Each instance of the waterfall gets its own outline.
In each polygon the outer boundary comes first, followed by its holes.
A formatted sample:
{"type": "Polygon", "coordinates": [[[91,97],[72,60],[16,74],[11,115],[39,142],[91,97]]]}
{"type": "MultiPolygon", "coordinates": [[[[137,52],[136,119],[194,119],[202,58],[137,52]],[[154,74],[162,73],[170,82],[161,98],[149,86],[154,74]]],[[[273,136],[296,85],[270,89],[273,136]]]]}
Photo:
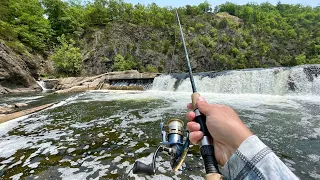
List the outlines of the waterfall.
{"type": "Polygon", "coordinates": [[[110,80],[110,85],[113,86],[140,86],[144,88],[146,90],[151,88],[152,87],[152,83],[153,83],[152,79],[129,79],[125,80],[110,80]]]}
{"type": "MultiPolygon", "coordinates": [[[[244,94],[242,93],[259,94],[282,95],[288,94],[311,95],[320,95],[320,65],[307,65],[303,66],[298,66],[290,68],[278,67],[280,68],[258,69],[254,69],[236,70],[220,72],[219,73],[211,72],[194,74],[195,83],[199,92],[227,93],[234,94],[244,94]]],[[[174,74],[170,75],[162,75],[155,78],[151,89],[161,91],[184,91],[188,92],[192,91],[190,82],[186,74],[174,74]]]]}
{"type": "Polygon", "coordinates": [[[47,89],[46,86],[45,82],[43,81],[36,81],[38,85],[42,88],[43,91],[47,91],[51,89],[47,89]]]}

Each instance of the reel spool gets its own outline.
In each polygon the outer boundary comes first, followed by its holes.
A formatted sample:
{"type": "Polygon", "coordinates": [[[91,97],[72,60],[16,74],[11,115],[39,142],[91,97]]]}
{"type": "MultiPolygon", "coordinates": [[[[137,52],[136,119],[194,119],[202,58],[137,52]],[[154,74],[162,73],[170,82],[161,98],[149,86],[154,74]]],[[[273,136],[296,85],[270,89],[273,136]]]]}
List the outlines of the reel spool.
{"type": "Polygon", "coordinates": [[[155,174],[156,170],[156,158],[160,152],[171,157],[170,163],[173,171],[177,171],[181,166],[187,154],[188,148],[190,144],[187,131],[186,136],[186,140],[187,141],[183,142],[185,132],[184,127],[184,122],[177,118],[172,118],[168,120],[166,126],[161,121],[160,126],[161,132],[162,142],[155,151],[151,165],[147,165],[139,161],[136,161],[133,168],[133,174],[144,174],[151,175],[155,174]]]}

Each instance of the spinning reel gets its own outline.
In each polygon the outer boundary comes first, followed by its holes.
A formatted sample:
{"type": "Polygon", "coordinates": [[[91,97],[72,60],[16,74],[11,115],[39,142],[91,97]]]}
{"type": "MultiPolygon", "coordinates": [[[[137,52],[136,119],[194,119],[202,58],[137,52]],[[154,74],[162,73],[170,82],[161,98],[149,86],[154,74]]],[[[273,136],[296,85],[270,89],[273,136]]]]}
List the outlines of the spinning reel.
{"type": "Polygon", "coordinates": [[[170,164],[173,171],[177,171],[181,166],[187,154],[190,142],[188,136],[188,132],[186,132],[186,140],[187,141],[183,142],[185,130],[184,132],[184,123],[181,119],[173,118],[171,120],[170,118],[165,126],[163,122],[160,123],[162,142],[155,151],[151,165],[147,165],[139,161],[136,161],[133,168],[133,174],[143,174],[152,175],[156,173],[156,159],[159,152],[166,155],[171,157],[170,164]]]}

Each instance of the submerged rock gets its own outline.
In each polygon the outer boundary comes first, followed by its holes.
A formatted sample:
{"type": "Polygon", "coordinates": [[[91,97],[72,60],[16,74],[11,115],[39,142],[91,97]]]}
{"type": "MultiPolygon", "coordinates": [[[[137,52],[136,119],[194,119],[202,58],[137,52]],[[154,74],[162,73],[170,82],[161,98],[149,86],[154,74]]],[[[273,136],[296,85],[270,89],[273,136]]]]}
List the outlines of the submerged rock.
{"type": "Polygon", "coordinates": [[[24,107],[29,105],[25,103],[16,103],[13,105],[17,108],[19,108],[24,107]]]}
{"type": "Polygon", "coordinates": [[[13,108],[7,107],[0,107],[0,114],[5,114],[9,113],[13,111],[13,108]]]}

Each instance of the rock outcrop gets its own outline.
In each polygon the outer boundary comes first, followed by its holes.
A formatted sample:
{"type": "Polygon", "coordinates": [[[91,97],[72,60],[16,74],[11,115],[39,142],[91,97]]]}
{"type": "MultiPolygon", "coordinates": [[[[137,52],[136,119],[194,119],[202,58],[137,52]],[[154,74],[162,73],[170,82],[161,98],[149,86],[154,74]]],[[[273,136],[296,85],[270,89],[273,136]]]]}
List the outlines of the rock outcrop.
{"type": "Polygon", "coordinates": [[[9,89],[21,88],[38,89],[40,90],[40,88],[36,81],[34,77],[37,76],[37,63],[33,60],[33,56],[27,57],[27,55],[20,55],[15,52],[9,48],[4,44],[0,42],[0,94],[6,94],[12,91],[9,89]]]}
{"type": "MultiPolygon", "coordinates": [[[[58,90],[54,93],[61,93],[78,92],[90,90],[108,89],[111,90],[144,90],[144,87],[138,85],[132,86],[111,86],[110,84],[115,81],[131,81],[136,80],[134,81],[148,80],[152,79],[159,75],[158,73],[139,73],[138,71],[134,70],[129,70],[127,71],[123,71],[106,73],[98,75],[99,76],[85,77],[73,77],[63,78],[59,79],[58,83],[56,86],[58,90]]],[[[46,80],[43,81],[46,82],[46,80]]]]}

